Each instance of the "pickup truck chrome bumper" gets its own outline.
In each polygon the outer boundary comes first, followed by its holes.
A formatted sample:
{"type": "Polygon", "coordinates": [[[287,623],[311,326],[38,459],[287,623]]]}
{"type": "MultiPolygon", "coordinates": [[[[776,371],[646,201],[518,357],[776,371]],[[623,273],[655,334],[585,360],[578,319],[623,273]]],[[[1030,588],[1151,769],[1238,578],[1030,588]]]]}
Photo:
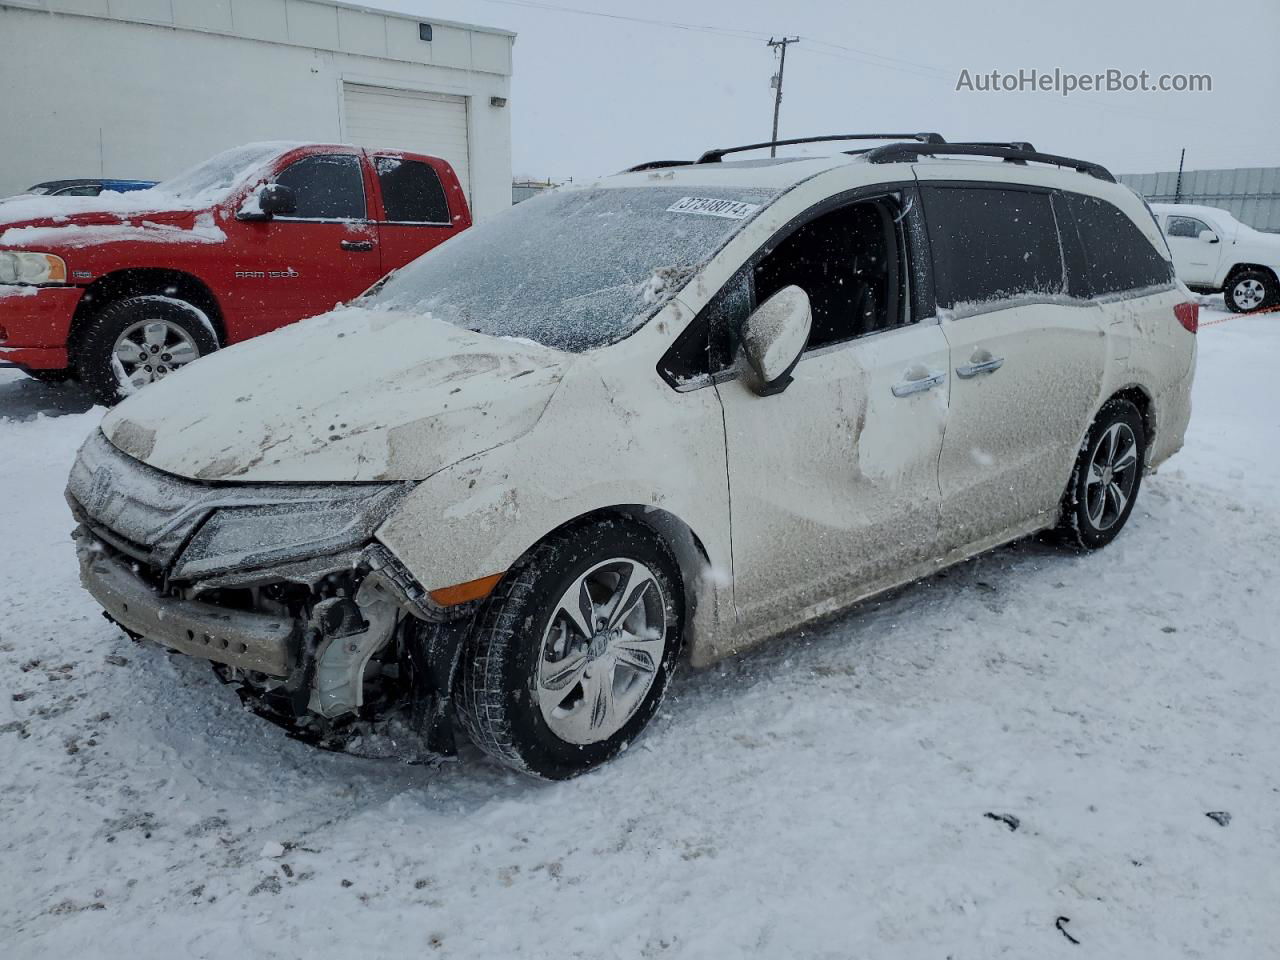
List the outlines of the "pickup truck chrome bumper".
{"type": "Polygon", "coordinates": [[[91,542],[80,541],[78,550],[82,583],[115,622],[125,629],[185,654],[281,678],[289,676],[297,622],[265,614],[232,610],[205,603],[161,596],[124,563],[108,555],[91,542]]]}

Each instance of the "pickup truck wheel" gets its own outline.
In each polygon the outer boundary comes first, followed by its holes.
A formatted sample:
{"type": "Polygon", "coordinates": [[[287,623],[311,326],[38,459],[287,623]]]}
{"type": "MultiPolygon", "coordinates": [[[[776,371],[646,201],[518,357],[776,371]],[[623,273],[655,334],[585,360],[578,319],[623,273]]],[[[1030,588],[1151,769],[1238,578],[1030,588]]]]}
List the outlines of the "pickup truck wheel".
{"type": "Polygon", "coordinates": [[[544,779],[568,779],[610,759],[638,735],[657,711],[680,653],[684,607],[676,561],[663,543],[645,527],[634,521],[617,519],[572,527],[544,541],[502,579],[480,611],[462,655],[456,700],[459,715],[473,743],[503,764],[544,779]]]}
{"type": "Polygon", "coordinates": [[[1227,307],[1233,312],[1246,313],[1261,309],[1268,305],[1280,302],[1280,289],[1274,276],[1263,270],[1244,270],[1232,276],[1224,287],[1224,299],[1227,307]]]}
{"type": "Polygon", "coordinates": [[[1130,516],[1139,491],[1145,466],[1146,438],[1141,413],[1131,401],[1113,398],[1102,406],[1082,445],[1065,495],[1058,530],[1063,540],[1076,548],[1090,550],[1104,547],[1117,536],[1130,516]]]}
{"type": "Polygon", "coordinates": [[[109,406],[153,382],[162,379],[189,363],[218,348],[217,339],[205,314],[191,304],[168,297],[147,295],[127,298],[108,305],[91,320],[78,345],[77,366],[81,382],[97,401],[109,406]]]}

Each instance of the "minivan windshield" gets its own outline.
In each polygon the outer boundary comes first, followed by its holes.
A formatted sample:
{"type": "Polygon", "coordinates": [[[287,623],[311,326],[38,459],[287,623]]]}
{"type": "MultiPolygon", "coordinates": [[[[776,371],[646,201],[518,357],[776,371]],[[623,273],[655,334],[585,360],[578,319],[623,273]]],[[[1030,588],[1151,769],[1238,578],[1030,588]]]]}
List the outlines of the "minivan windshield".
{"type": "Polygon", "coordinates": [[[446,242],[389,277],[372,295],[370,306],[430,314],[455,325],[490,335],[521,338],[575,353],[614,342],[632,333],[668,301],[721,247],[781,191],[775,189],[704,187],[587,187],[555,190],[527,200],[446,242]]]}

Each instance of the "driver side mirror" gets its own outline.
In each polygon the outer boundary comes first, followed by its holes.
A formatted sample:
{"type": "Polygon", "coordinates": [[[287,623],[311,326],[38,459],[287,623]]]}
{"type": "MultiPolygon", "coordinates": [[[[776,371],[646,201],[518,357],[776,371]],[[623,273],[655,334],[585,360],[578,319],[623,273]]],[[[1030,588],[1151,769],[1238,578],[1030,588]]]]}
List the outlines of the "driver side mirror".
{"type": "Polygon", "coordinates": [[[1220,242],[1216,233],[1212,230],[1207,229],[1199,232],[1198,235],[1198,239],[1203,242],[1212,244],[1220,242]]]}
{"type": "Polygon", "coordinates": [[[297,208],[297,199],[294,190],[290,187],[275,183],[268,183],[261,186],[247,198],[236,215],[238,220],[247,221],[267,221],[278,215],[286,215],[294,213],[297,208]]]}
{"type": "Polygon", "coordinates": [[[742,352],[754,376],[749,385],[758,396],[770,396],[781,392],[793,381],[791,374],[803,354],[811,332],[812,315],[809,297],[800,286],[789,285],[776,292],[747,317],[741,330],[742,352]]]}

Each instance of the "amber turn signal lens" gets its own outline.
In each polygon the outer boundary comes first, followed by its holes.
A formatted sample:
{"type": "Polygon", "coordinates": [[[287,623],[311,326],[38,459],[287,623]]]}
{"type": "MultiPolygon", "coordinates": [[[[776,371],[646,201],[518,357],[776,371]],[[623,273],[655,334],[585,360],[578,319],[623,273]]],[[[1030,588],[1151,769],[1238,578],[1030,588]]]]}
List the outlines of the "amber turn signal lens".
{"type": "Polygon", "coordinates": [[[47,273],[48,279],[44,282],[55,283],[65,283],[67,277],[67,273],[65,263],[61,258],[51,255],[45,255],[48,263],[47,273]]]}
{"type": "Polygon", "coordinates": [[[488,596],[504,574],[499,573],[464,583],[431,591],[429,593],[431,600],[440,606],[447,607],[481,599],[488,596]]]}

